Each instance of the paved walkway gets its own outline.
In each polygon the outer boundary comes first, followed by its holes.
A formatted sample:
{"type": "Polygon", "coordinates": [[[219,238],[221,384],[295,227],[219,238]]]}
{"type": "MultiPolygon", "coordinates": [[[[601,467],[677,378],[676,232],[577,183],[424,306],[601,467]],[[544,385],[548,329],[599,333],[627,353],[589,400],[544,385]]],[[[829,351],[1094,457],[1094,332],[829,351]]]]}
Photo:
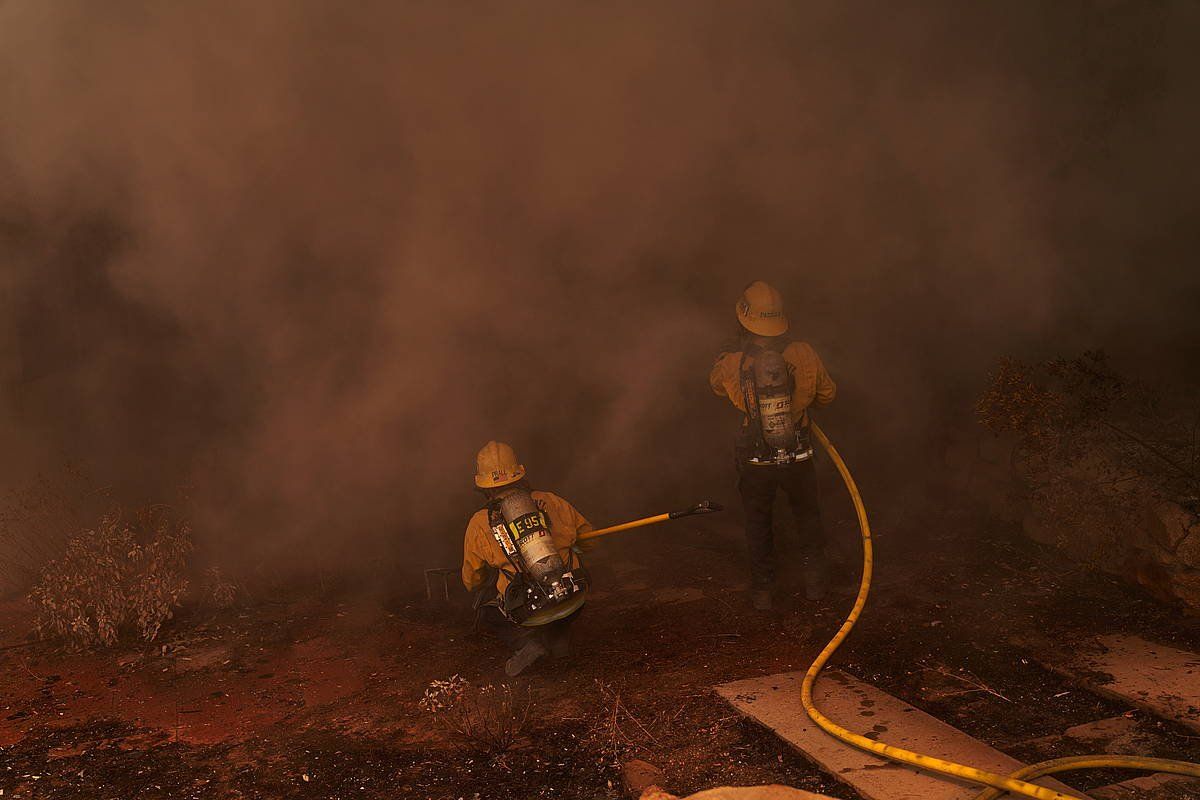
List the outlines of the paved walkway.
{"type": "Polygon", "coordinates": [[[1200,654],[1150,642],[1135,636],[1111,635],[1098,638],[1102,651],[1097,653],[1077,652],[1070,656],[1043,662],[1047,667],[1074,680],[1099,694],[1122,701],[1200,732],[1200,654]]]}

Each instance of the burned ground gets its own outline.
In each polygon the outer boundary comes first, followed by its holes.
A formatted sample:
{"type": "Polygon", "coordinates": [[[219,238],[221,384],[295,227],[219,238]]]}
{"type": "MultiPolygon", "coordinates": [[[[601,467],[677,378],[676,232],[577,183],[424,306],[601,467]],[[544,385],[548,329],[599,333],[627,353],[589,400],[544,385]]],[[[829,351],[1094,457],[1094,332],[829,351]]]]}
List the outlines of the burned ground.
{"type": "MultiPolygon", "coordinates": [[[[543,664],[513,685],[530,696],[533,714],[526,733],[501,755],[475,751],[441,730],[418,704],[428,683],[457,673],[476,684],[502,681],[499,646],[473,633],[464,603],[431,608],[423,596],[402,592],[391,598],[359,597],[343,588],[330,597],[302,592],[230,611],[185,613],[154,646],[67,655],[40,643],[3,650],[0,786],[8,797],[612,798],[623,796],[620,764],[638,757],[663,769],[662,785],[680,794],[719,784],[784,783],[840,797],[853,796],[762,729],[741,719],[709,690],[717,682],[804,667],[842,620],[851,598],[845,589],[814,605],[789,590],[775,615],[755,614],[746,603],[736,528],[724,521],[606,542],[590,555],[599,588],[575,627],[576,652],[570,660],[543,664]]],[[[1133,721],[1134,744],[1153,755],[1197,760],[1200,746],[1190,732],[1091,694],[1038,665],[1038,657],[1055,647],[1088,648],[1099,633],[1128,632],[1187,648],[1200,648],[1200,621],[1059,558],[970,510],[953,506],[877,520],[879,573],[868,612],[835,662],[843,668],[1025,761],[1068,755],[1087,749],[1060,734],[1070,726],[1123,715],[1133,721]]],[[[10,604],[4,613],[5,642],[19,644],[21,605],[10,604]]],[[[1076,776],[1084,789],[1126,777],[1116,772],[1076,776]]],[[[840,536],[853,537],[853,528],[835,513],[830,523],[840,536]]]]}

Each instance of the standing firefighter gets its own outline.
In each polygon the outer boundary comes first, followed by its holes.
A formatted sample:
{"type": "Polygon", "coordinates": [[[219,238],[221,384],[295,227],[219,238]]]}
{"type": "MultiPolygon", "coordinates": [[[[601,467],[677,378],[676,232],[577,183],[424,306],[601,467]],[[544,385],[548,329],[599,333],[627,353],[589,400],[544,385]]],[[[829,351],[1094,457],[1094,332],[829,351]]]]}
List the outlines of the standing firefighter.
{"type": "Polygon", "coordinates": [[[789,500],[805,558],[804,576],[806,597],[815,601],[824,595],[827,579],[825,542],[821,524],[807,410],[811,405],[822,406],[832,402],[837,388],[811,345],[791,339],[780,293],[765,282],[757,281],[747,286],[735,309],[740,325],[737,351],[721,353],[709,377],[714,393],[729,400],[744,416],[736,447],[739,476],[738,486],[746,517],[746,534],[753,585],[753,602],[755,609],[770,610],[775,567],[772,522],[775,494],[780,488],[789,500]]]}
{"type": "Polygon", "coordinates": [[[487,601],[478,606],[478,624],[496,635],[514,651],[504,667],[508,676],[516,676],[548,652],[557,658],[569,655],[568,627],[583,605],[588,581],[573,547],[578,534],[591,530],[591,525],[568,501],[552,493],[532,490],[525,478],[526,470],[508,444],[490,441],[478,452],[475,485],[485,494],[486,505],[471,517],[465,533],[462,578],[468,591],[487,601]]]}

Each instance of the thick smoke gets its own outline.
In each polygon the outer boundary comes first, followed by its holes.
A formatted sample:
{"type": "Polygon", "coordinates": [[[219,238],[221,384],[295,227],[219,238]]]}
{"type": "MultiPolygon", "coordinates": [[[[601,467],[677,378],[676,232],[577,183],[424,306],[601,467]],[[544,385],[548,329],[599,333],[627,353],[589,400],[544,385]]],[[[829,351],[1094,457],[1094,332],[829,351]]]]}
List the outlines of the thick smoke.
{"type": "Polygon", "coordinates": [[[706,370],[734,325],[732,303],[746,282],[762,277],[784,288],[796,332],[818,346],[843,393],[825,419],[878,487],[901,478],[999,354],[1106,346],[1132,359],[1197,356],[1196,202],[1200,15],[1192,3],[911,4],[655,2],[425,3],[112,3],[0,0],[0,432],[6,443],[0,478],[14,482],[63,458],[82,458],[129,497],[150,498],[179,483],[194,484],[201,532],[249,559],[357,563],[405,546],[411,567],[452,552],[474,502],[469,489],[474,450],[490,437],[513,441],[541,486],[563,491],[599,522],[731,491],[730,412],[707,394],[706,370]]]}

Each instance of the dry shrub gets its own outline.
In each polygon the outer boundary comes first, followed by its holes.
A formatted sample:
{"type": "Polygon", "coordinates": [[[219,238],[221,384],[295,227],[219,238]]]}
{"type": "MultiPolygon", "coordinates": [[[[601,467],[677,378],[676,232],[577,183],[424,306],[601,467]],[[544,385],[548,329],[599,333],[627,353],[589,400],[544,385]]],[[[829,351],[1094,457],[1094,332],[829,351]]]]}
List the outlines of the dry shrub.
{"type": "Polygon", "coordinates": [[[87,530],[68,540],[65,554],[47,565],[29,596],[36,609],[35,627],[42,638],[63,638],[76,648],[114,644],[123,633],[132,632],[147,642],[155,639],[163,623],[173,616],[187,587],[186,563],[193,546],[189,524],[176,518],[168,506],[147,506],[127,520],[118,510],[105,515],[94,529],[87,530]]]}
{"type": "Polygon", "coordinates": [[[434,718],[439,725],[466,744],[481,751],[494,754],[502,753],[512,746],[525,730],[532,705],[529,695],[518,696],[509,684],[474,686],[457,674],[445,681],[436,680],[431,683],[419,705],[434,718]]]}
{"type": "Polygon", "coordinates": [[[596,747],[609,753],[612,764],[618,765],[627,760],[630,755],[639,751],[651,754],[661,749],[661,742],[650,730],[656,728],[669,730],[674,718],[668,719],[664,716],[655,715],[644,723],[630,709],[623,698],[622,690],[617,686],[595,679],[595,685],[599,694],[598,705],[599,711],[585,736],[596,747]]]}
{"type": "Polygon", "coordinates": [[[1057,470],[1077,465],[1102,452],[1120,466],[1125,478],[1136,476],[1153,484],[1164,496],[1186,502],[1200,493],[1200,443],[1197,439],[1200,411],[1194,398],[1176,397],[1167,403],[1163,393],[1115,373],[1102,351],[1090,351],[1075,359],[1056,359],[1032,365],[1012,359],[1003,359],[976,407],[981,423],[997,434],[1013,436],[1025,456],[1040,466],[1057,470]]]}
{"type": "Polygon", "coordinates": [[[1031,367],[1011,358],[1004,358],[999,364],[987,389],[977,403],[976,409],[982,423],[995,433],[1003,435],[1015,434],[1024,446],[1036,452],[1044,453],[1057,447],[1065,430],[1066,414],[1062,397],[1039,384],[1031,367]]]}
{"type": "Polygon", "coordinates": [[[1037,539],[1054,544],[1078,559],[1104,568],[1124,562],[1130,556],[1130,533],[1143,529],[1148,498],[1165,500],[1194,509],[1200,489],[1197,472],[1200,411],[1194,398],[1154,389],[1116,374],[1103,352],[1088,352],[1079,357],[1029,364],[1012,359],[1003,360],[976,406],[981,422],[994,433],[1010,437],[1014,443],[1014,463],[1021,472],[1033,515],[1026,518],[1026,530],[1037,539]]]}
{"type": "Polygon", "coordinates": [[[205,570],[202,589],[203,602],[218,609],[227,609],[232,607],[236,601],[239,593],[238,583],[226,577],[218,565],[205,570]]]}

